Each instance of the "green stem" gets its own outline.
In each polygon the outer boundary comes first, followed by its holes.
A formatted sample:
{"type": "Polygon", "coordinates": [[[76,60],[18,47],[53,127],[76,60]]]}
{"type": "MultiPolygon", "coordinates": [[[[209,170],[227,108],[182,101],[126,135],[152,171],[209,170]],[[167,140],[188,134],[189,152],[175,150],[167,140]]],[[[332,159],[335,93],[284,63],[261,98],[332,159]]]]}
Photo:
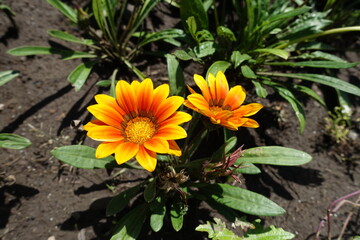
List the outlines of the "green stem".
{"type": "Polygon", "coordinates": [[[282,49],[290,45],[301,42],[309,40],[323,36],[334,34],[349,32],[354,31],[360,31],[360,26],[352,26],[350,27],[336,28],[324,31],[320,33],[317,33],[313,34],[291,41],[282,44],[276,47],[282,49]]]}

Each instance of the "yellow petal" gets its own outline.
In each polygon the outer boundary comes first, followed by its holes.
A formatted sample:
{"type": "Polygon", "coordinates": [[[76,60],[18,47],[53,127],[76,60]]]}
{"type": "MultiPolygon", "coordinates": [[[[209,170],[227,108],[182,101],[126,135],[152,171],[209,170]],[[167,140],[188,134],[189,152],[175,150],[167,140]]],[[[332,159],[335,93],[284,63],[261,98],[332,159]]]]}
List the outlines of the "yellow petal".
{"type": "Polygon", "coordinates": [[[163,138],[167,140],[172,140],[181,139],[187,137],[187,133],[186,132],[182,127],[175,125],[167,125],[163,127],[160,127],[158,131],[155,136],[163,138]]]}
{"type": "Polygon", "coordinates": [[[192,118],[193,117],[189,114],[184,112],[178,111],[174,113],[174,114],[164,121],[160,123],[161,126],[170,125],[179,125],[186,122],[190,121],[192,118]]]}
{"type": "Polygon", "coordinates": [[[153,101],[153,91],[154,91],[153,87],[153,83],[151,79],[147,78],[142,81],[137,88],[138,88],[138,110],[141,111],[141,110],[147,112],[150,110],[151,105],[153,101]]]}
{"type": "Polygon", "coordinates": [[[154,152],[159,153],[167,153],[169,150],[169,146],[168,141],[162,138],[158,137],[154,137],[150,139],[143,144],[145,148],[146,148],[154,152]]]}
{"type": "Polygon", "coordinates": [[[152,172],[155,170],[157,162],[156,155],[157,154],[145,148],[146,147],[140,146],[139,150],[136,156],[136,159],[141,166],[145,169],[151,172],[152,172]]]}
{"type": "Polygon", "coordinates": [[[123,116],[117,111],[113,108],[107,105],[103,104],[97,104],[87,107],[88,111],[94,115],[94,117],[108,125],[121,129],[121,123],[123,120],[123,116]]]}
{"type": "Polygon", "coordinates": [[[261,109],[263,108],[263,105],[258,103],[250,103],[252,104],[245,105],[240,107],[239,111],[244,115],[242,116],[251,116],[255,114],[261,109]]]}
{"type": "Polygon", "coordinates": [[[216,94],[217,100],[225,99],[225,98],[229,91],[229,88],[227,80],[223,72],[222,71],[218,71],[218,72],[216,75],[215,83],[216,89],[216,94]]]}
{"type": "Polygon", "coordinates": [[[118,146],[115,151],[115,156],[116,162],[120,165],[134,157],[138,152],[139,150],[139,146],[140,145],[129,142],[124,142],[119,145],[118,146]]]}
{"type": "Polygon", "coordinates": [[[153,99],[152,104],[150,108],[150,112],[157,112],[158,107],[160,106],[163,101],[167,98],[170,92],[169,85],[167,84],[163,84],[156,88],[153,92],[153,99]]]}
{"type": "Polygon", "coordinates": [[[223,105],[224,106],[230,106],[231,110],[233,110],[239,108],[244,101],[246,97],[246,93],[244,88],[242,86],[238,85],[234,87],[230,89],[230,90],[225,98],[223,105]]]}
{"type": "Polygon", "coordinates": [[[197,94],[192,94],[187,97],[188,101],[196,107],[196,108],[201,109],[209,109],[209,105],[208,103],[202,95],[195,93],[197,94]]]}
{"type": "Polygon", "coordinates": [[[178,96],[173,96],[164,100],[158,108],[157,113],[156,111],[155,115],[157,118],[157,122],[160,123],[165,120],[173,114],[174,114],[177,109],[183,104],[184,100],[182,97],[178,96]]]}
{"type": "Polygon", "coordinates": [[[243,127],[256,128],[260,127],[259,126],[258,122],[252,119],[247,118],[248,121],[245,122],[242,126],[243,127]]]}
{"type": "Polygon", "coordinates": [[[123,140],[124,138],[120,130],[110,126],[102,125],[104,126],[99,126],[93,127],[88,131],[87,136],[95,140],[99,141],[114,142],[123,140]]]}
{"type": "Polygon", "coordinates": [[[175,141],[171,140],[168,141],[169,145],[169,150],[168,154],[174,155],[177,156],[181,156],[182,154],[182,153],[179,147],[175,141]]]}
{"type": "Polygon", "coordinates": [[[117,83],[116,88],[116,99],[121,108],[125,110],[128,115],[132,112],[136,112],[137,114],[137,100],[134,92],[133,89],[130,84],[125,81],[121,80],[117,83]]]}
{"type": "Polygon", "coordinates": [[[99,145],[96,150],[96,158],[104,158],[114,153],[118,145],[122,143],[124,141],[118,141],[116,142],[104,142],[100,144],[99,145]]]}
{"type": "Polygon", "coordinates": [[[233,112],[232,111],[224,110],[219,112],[215,115],[215,117],[214,118],[222,120],[220,119],[226,119],[230,118],[233,114],[233,112]]]}
{"type": "Polygon", "coordinates": [[[209,102],[211,98],[211,93],[210,95],[209,87],[207,83],[203,77],[197,74],[194,75],[194,80],[196,84],[200,89],[202,93],[202,94],[206,100],[207,101],[209,102]]]}
{"type": "Polygon", "coordinates": [[[108,125],[99,120],[95,119],[96,120],[93,120],[89,122],[83,126],[84,130],[89,131],[91,128],[96,127],[102,125],[108,125]]]}
{"type": "Polygon", "coordinates": [[[210,72],[207,78],[208,83],[209,87],[209,90],[211,95],[211,99],[216,100],[217,100],[216,91],[215,80],[216,80],[214,75],[211,73],[210,72]]]}

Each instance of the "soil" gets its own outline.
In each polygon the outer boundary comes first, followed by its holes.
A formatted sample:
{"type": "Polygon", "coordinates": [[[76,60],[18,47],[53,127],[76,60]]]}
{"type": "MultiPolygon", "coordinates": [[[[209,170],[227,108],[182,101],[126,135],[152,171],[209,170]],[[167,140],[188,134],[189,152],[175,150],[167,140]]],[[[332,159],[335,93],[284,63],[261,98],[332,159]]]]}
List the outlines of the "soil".
{"type": "MultiPolygon", "coordinates": [[[[124,172],[114,179],[104,170],[88,170],[76,169],[63,164],[51,156],[50,152],[53,148],[77,143],[84,138],[84,145],[96,146],[95,142],[85,137],[83,132],[71,126],[72,120],[88,121],[90,117],[86,110],[87,106],[93,103],[93,96],[101,91],[93,84],[105,75],[94,73],[84,87],[77,93],[67,82],[66,77],[80,62],[75,60],[63,61],[55,56],[16,57],[6,54],[7,49],[25,45],[49,46],[55,40],[47,35],[47,30],[56,29],[74,32],[76,31],[60,13],[43,0],[32,0],[14,1],[6,0],[2,2],[11,7],[15,13],[16,28],[9,20],[4,13],[0,11],[0,70],[19,70],[21,75],[0,88],[0,132],[15,133],[29,138],[32,142],[31,146],[23,150],[0,149],[0,240],[29,239],[108,239],[112,230],[114,219],[105,216],[104,208],[109,199],[117,193],[139,182],[148,175],[144,171],[134,170],[124,172]],[[106,184],[115,188],[114,192],[110,191],[106,184]]],[[[344,144],[334,142],[324,133],[326,110],[312,100],[305,100],[305,109],[307,120],[307,125],[303,133],[299,134],[297,121],[290,107],[279,100],[269,101],[256,99],[264,104],[265,108],[256,117],[262,127],[256,130],[242,129],[237,133],[246,148],[265,145],[276,145],[290,147],[304,151],[312,155],[313,160],[306,165],[294,167],[284,167],[262,166],[262,174],[244,176],[244,187],[268,197],[288,211],[283,216],[262,218],[266,225],[274,225],[296,234],[296,239],[312,239],[319,223],[325,217],[327,207],[332,201],[360,189],[360,169],[358,165],[360,157],[359,125],[352,127],[352,138],[344,144]]],[[[193,213],[186,216],[184,229],[177,234],[167,225],[161,234],[151,234],[146,229],[139,239],[206,239],[206,234],[195,232],[194,227],[218,214],[208,208],[204,203],[197,209],[192,209],[193,213]]],[[[166,81],[166,60],[158,58],[145,59],[146,69],[143,62],[139,62],[139,67],[155,80],[166,81]]],[[[333,237],[338,234],[348,213],[353,209],[346,204],[333,216],[332,229],[333,237]]],[[[172,14],[164,4],[156,7],[154,17],[163,24],[157,25],[148,24],[155,30],[178,22],[161,19],[172,14]]],[[[360,211],[356,210],[347,227],[344,239],[360,234],[360,211]]],[[[359,86],[360,68],[338,72],[340,78],[359,86]]],[[[191,82],[193,73],[200,73],[204,70],[196,65],[185,66],[185,79],[191,82]]],[[[360,112],[359,98],[353,98],[355,114],[354,119],[359,118],[360,112]]],[[[353,61],[359,61],[359,55],[349,52],[344,56],[353,61]]],[[[129,73],[120,77],[127,80],[137,78],[129,73]]],[[[359,42],[354,41],[355,46],[359,47],[359,42]]],[[[326,88],[325,93],[332,94],[326,88]]]]}

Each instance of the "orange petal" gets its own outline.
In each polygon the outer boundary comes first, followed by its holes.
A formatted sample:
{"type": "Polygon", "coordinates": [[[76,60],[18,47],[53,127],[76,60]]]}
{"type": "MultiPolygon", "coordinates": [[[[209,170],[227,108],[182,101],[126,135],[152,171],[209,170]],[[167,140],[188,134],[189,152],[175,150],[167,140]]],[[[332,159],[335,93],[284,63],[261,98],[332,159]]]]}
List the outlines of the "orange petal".
{"type": "Polygon", "coordinates": [[[89,122],[85,125],[83,127],[84,130],[89,131],[91,128],[96,127],[100,125],[108,125],[99,120],[95,119],[96,120],[93,120],[89,122]]]}
{"type": "Polygon", "coordinates": [[[196,93],[196,91],[192,89],[188,84],[187,87],[191,94],[192,92],[192,94],[195,93],[196,93]]]}
{"type": "Polygon", "coordinates": [[[190,101],[186,100],[185,100],[183,104],[187,107],[195,111],[198,111],[198,108],[193,105],[190,101]]]}
{"type": "Polygon", "coordinates": [[[192,118],[193,117],[189,114],[184,112],[178,111],[174,113],[174,114],[164,121],[160,123],[161,126],[170,125],[179,125],[186,122],[190,121],[192,118]]]}
{"type": "Polygon", "coordinates": [[[138,91],[140,87],[141,83],[139,81],[135,80],[133,80],[130,85],[131,85],[131,89],[132,88],[135,95],[136,96],[138,96],[138,91]]]}
{"type": "Polygon", "coordinates": [[[150,112],[157,112],[158,107],[159,107],[164,100],[168,97],[170,91],[169,86],[168,84],[162,84],[153,91],[153,99],[152,104],[150,108],[150,112]]]}
{"type": "Polygon", "coordinates": [[[96,158],[104,158],[114,153],[116,149],[119,144],[123,143],[123,141],[119,141],[115,142],[104,142],[100,144],[99,145],[96,150],[96,158]]]}
{"type": "Polygon", "coordinates": [[[194,75],[194,80],[196,84],[200,89],[202,93],[202,94],[206,100],[207,101],[209,102],[211,98],[211,93],[210,95],[209,87],[207,83],[203,77],[197,74],[194,75]]]}
{"type": "Polygon", "coordinates": [[[155,170],[157,162],[156,155],[156,153],[146,149],[145,147],[141,146],[140,146],[139,150],[136,156],[136,159],[141,166],[145,169],[151,172],[152,172],[155,170]]]}
{"type": "Polygon", "coordinates": [[[232,117],[234,113],[232,111],[224,110],[222,111],[217,113],[214,118],[219,119],[227,119],[231,117],[231,115],[232,117]]]}
{"type": "Polygon", "coordinates": [[[246,97],[246,93],[244,88],[242,86],[238,85],[236,86],[231,88],[224,100],[223,106],[230,106],[231,110],[233,110],[239,108],[244,101],[246,97]]]}
{"type": "Polygon", "coordinates": [[[94,117],[108,125],[121,129],[121,122],[123,121],[123,117],[120,113],[110,106],[102,104],[98,104],[87,107],[88,111],[94,115],[94,117]]]}
{"type": "Polygon", "coordinates": [[[120,165],[125,162],[129,160],[135,156],[138,152],[139,150],[139,146],[140,145],[129,142],[124,142],[119,145],[118,146],[115,151],[115,158],[118,164],[120,165]]]}
{"type": "Polygon", "coordinates": [[[258,103],[250,103],[252,104],[245,105],[240,107],[239,111],[239,113],[240,111],[243,116],[251,116],[255,114],[261,109],[263,108],[263,105],[262,105],[258,103]]]}
{"type": "Polygon", "coordinates": [[[207,75],[208,86],[209,84],[209,90],[211,95],[211,99],[216,100],[217,100],[216,91],[215,80],[216,80],[214,75],[212,73],[209,73],[208,77],[207,75]]]}
{"type": "Polygon", "coordinates": [[[229,91],[228,81],[227,80],[223,72],[222,71],[218,71],[218,72],[216,75],[215,83],[216,89],[216,94],[217,100],[225,99],[229,91]]]}
{"type": "Polygon", "coordinates": [[[167,126],[160,127],[158,131],[155,136],[163,138],[167,140],[172,140],[181,139],[187,137],[187,133],[186,132],[182,127],[175,125],[165,125],[167,126]]]}
{"type": "Polygon", "coordinates": [[[126,114],[124,110],[120,108],[120,107],[117,102],[116,99],[110,96],[103,94],[99,94],[95,96],[95,99],[97,103],[103,105],[107,105],[114,109],[120,113],[120,115],[124,115],[126,114]]]}
{"type": "Polygon", "coordinates": [[[132,112],[136,112],[137,114],[137,100],[134,92],[133,89],[130,84],[123,80],[121,80],[117,83],[116,88],[116,99],[121,108],[125,110],[128,115],[132,112]]]}
{"type": "Polygon", "coordinates": [[[104,125],[103,126],[99,126],[93,127],[88,131],[87,136],[95,140],[99,141],[114,142],[123,140],[124,138],[120,130],[110,126],[104,125]]]}
{"type": "Polygon", "coordinates": [[[202,95],[200,94],[194,93],[196,94],[192,94],[187,97],[188,101],[192,104],[197,108],[201,110],[202,109],[209,109],[209,105],[208,103],[202,95]]]}
{"type": "Polygon", "coordinates": [[[182,97],[178,96],[173,96],[164,100],[158,108],[157,113],[156,111],[155,115],[157,118],[157,122],[160,123],[165,120],[173,114],[174,114],[177,109],[183,104],[184,100],[182,97]]]}
{"type": "Polygon", "coordinates": [[[167,153],[169,150],[169,146],[168,141],[162,138],[158,137],[153,137],[144,143],[144,147],[154,152],[159,153],[167,153]]]}
{"type": "Polygon", "coordinates": [[[177,156],[181,156],[182,154],[182,153],[179,147],[175,141],[171,140],[168,141],[169,145],[169,150],[168,154],[174,155],[177,156]]]}
{"type": "Polygon", "coordinates": [[[151,106],[153,99],[153,84],[151,79],[148,78],[144,80],[141,83],[138,87],[138,109],[139,111],[142,110],[146,112],[148,112],[151,106]]]}
{"type": "Polygon", "coordinates": [[[256,128],[260,127],[259,126],[258,122],[252,119],[246,118],[249,120],[245,122],[242,126],[243,127],[256,128]]]}

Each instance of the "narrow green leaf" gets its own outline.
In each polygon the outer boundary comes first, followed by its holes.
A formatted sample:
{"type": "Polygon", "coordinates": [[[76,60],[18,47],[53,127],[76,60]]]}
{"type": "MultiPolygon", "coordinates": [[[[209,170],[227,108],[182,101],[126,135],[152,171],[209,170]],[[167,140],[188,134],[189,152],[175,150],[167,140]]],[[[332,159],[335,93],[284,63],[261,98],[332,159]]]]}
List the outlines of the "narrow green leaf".
{"type": "Polygon", "coordinates": [[[156,182],[153,178],[153,180],[149,182],[147,186],[145,187],[144,192],[144,197],[145,201],[149,203],[150,202],[154,200],[156,196],[156,182]]]}
{"type": "Polygon", "coordinates": [[[95,19],[98,25],[102,32],[104,32],[106,31],[104,25],[105,25],[104,22],[106,21],[104,15],[104,11],[106,11],[104,8],[104,1],[102,0],[93,0],[92,3],[92,11],[95,19]]]}
{"type": "Polygon", "coordinates": [[[16,134],[6,133],[0,133],[0,147],[4,148],[13,149],[23,149],[31,145],[31,141],[28,139],[24,137],[20,136],[16,134]]]}
{"type": "Polygon", "coordinates": [[[259,194],[238,187],[225,184],[207,184],[206,186],[199,188],[199,191],[204,194],[218,203],[242,212],[253,215],[264,216],[276,216],[285,213],[285,210],[269,199],[259,194]]]}
{"type": "MultiPolygon", "coordinates": [[[[261,170],[253,164],[249,162],[243,161],[238,161],[237,160],[238,164],[242,163],[240,168],[237,169],[233,172],[244,174],[257,174],[261,173],[261,170]]],[[[242,160],[242,158],[239,158],[239,160],[242,160]]]]}
{"type": "Polygon", "coordinates": [[[236,144],[237,140],[236,136],[229,138],[227,141],[214,152],[211,157],[212,161],[216,162],[220,162],[229,152],[236,144]]]}
{"type": "Polygon", "coordinates": [[[180,65],[175,56],[170,54],[166,54],[165,56],[167,60],[167,67],[169,79],[169,83],[171,92],[171,95],[183,96],[185,93],[185,82],[183,72],[180,65]]]}
{"type": "Polygon", "coordinates": [[[305,74],[297,73],[257,73],[263,75],[268,75],[281,77],[285,77],[299,79],[310,81],[318,83],[338,89],[345,92],[360,96],[360,88],[354,85],[349,83],[333,77],[316,74],[311,74],[303,73],[305,74]]]}
{"type": "Polygon", "coordinates": [[[159,31],[158,32],[145,34],[144,39],[136,46],[139,48],[145,45],[155,41],[169,39],[184,37],[185,37],[184,31],[182,29],[178,29],[172,28],[174,29],[167,29],[159,31]]]}
{"type": "Polygon", "coordinates": [[[147,204],[143,204],[134,208],[129,212],[122,217],[115,227],[115,230],[113,235],[110,240],[136,240],[139,235],[143,225],[148,215],[149,211],[149,207],[147,204]]]}
{"type": "Polygon", "coordinates": [[[312,89],[302,85],[300,85],[296,84],[298,85],[293,85],[294,89],[305,94],[309,96],[318,102],[324,107],[326,108],[326,104],[322,98],[313,90],[312,89]]]}
{"type": "Polygon", "coordinates": [[[76,23],[78,22],[77,17],[77,11],[74,9],[70,7],[66,4],[59,0],[48,0],[46,1],[58,10],[73,22],[76,23]]]}
{"type": "Polygon", "coordinates": [[[175,231],[180,231],[183,225],[183,220],[184,212],[183,212],[181,203],[177,201],[176,201],[172,203],[170,211],[170,216],[172,225],[175,231]]]}
{"type": "Polygon", "coordinates": [[[97,62],[91,61],[87,62],[85,62],[80,64],[69,74],[68,79],[68,80],[72,85],[75,89],[75,91],[79,91],[86,81],[93,67],[96,63],[97,62]]]}
{"type": "Polygon", "coordinates": [[[241,71],[242,75],[246,78],[255,79],[258,77],[256,75],[251,68],[247,65],[242,65],[241,67],[241,71]]]}
{"type": "Polygon", "coordinates": [[[111,80],[101,80],[97,82],[96,85],[96,86],[103,87],[109,87],[111,84],[111,80]]]}
{"type": "Polygon", "coordinates": [[[75,36],[65,32],[57,30],[48,30],[48,34],[56,38],[66,41],[80,44],[87,45],[93,45],[94,43],[94,41],[90,39],[82,39],[75,37],[75,36]]]}
{"type": "Polygon", "coordinates": [[[110,156],[105,158],[95,158],[95,149],[87,146],[79,145],[68,145],[70,146],[65,146],[53,149],[51,152],[52,155],[59,160],[66,163],[79,168],[91,169],[100,168],[105,168],[115,162],[114,157],[110,156]]]}
{"type": "Polygon", "coordinates": [[[289,54],[287,51],[281,49],[267,48],[261,48],[263,49],[258,49],[252,50],[255,52],[271,54],[278,56],[286,60],[287,58],[288,60],[289,54]]]}
{"type": "Polygon", "coordinates": [[[181,0],[180,3],[180,14],[183,25],[185,30],[188,31],[186,21],[189,17],[193,16],[196,22],[196,23],[198,30],[209,29],[208,17],[206,12],[204,8],[203,2],[200,0],[181,0]]]}
{"type": "Polygon", "coordinates": [[[310,162],[312,158],[310,155],[302,151],[290,148],[283,147],[277,146],[266,146],[262,147],[259,147],[247,149],[244,153],[236,162],[237,163],[244,161],[251,163],[258,164],[280,165],[287,166],[292,166],[301,165],[310,162]]]}
{"type": "Polygon", "coordinates": [[[120,193],[116,196],[112,198],[108,205],[106,209],[106,215],[109,216],[114,215],[120,212],[128,205],[131,200],[132,199],[138,194],[142,187],[142,184],[139,184],[126,190],[120,193]]]}
{"type": "Polygon", "coordinates": [[[132,28],[131,34],[136,31],[143,22],[146,17],[149,13],[156,5],[159,1],[157,0],[143,0],[143,3],[140,11],[139,12],[139,13],[134,21],[134,24],[132,28]]]}
{"type": "Polygon", "coordinates": [[[218,71],[222,71],[224,73],[231,65],[231,63],[226,61],[216,61],[209,67],[207,72],[206,75],[206,80],[211,72],[215,77],[218,71]]]}
{"type": "Polygon", "coordinates": [[[327,61],[304,61],[300,62],[270,62],[266,63],[267,65],[278,66],[282,66],[299,67],[303,67],[322,68],[330,68],[337,69],[346,68],[350,68],[359,65],[360,62],[350,63],[343,62],[327,61]]]}
{"type": "Polygon", "coordinates": [[[20,72],[19,71],[9,70],[7,71],[1,71],[0,74],[0,86],[4,85],[5,84],[15,78],[20,75],[20,72]]]}

